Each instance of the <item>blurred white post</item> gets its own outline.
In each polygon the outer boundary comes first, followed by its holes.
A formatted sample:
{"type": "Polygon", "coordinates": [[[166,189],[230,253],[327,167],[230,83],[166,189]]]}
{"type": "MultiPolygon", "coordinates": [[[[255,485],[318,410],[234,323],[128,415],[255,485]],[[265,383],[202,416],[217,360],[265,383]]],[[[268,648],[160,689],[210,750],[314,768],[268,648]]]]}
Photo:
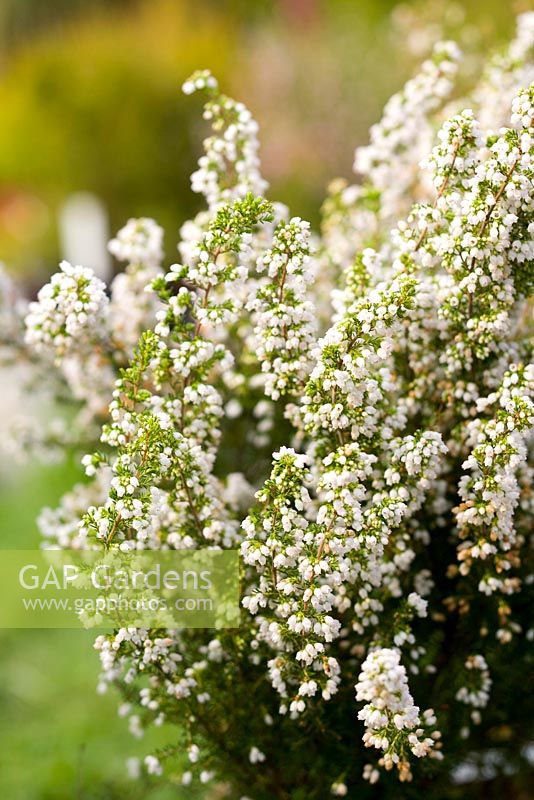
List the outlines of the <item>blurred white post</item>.
{"type": "Polygon", "coordinates": [[[59,229],[61,250],[64,258],[73,264],[78,264],[92,268],[96,275],[107,283],[111,276],[111,259],[107,249],[107,243],[109,239],[109,229],[107,213],[103,204],[97,196],[88,192],[78,192],[69,196],[61,208],[59,214],[59,229]]]}

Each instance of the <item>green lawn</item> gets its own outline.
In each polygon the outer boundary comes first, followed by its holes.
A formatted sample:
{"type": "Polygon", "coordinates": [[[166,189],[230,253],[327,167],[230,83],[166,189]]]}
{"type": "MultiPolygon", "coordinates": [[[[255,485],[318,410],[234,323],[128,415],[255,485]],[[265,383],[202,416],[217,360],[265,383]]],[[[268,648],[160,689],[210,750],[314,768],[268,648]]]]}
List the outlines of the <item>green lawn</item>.
{"type": "MultiPolygon", "coordinates": [[[[99,659],[92,647],[94,633],[78,630],[0,630],[0,797],[12,800],[109,800],[128,797],[132,800],[165,800],[197,797],[193,790],[162,788],[153,782],[143,784],[127,779],[125,760],[133,756],[144,756],[158,746],[157,734],[165,736],[165,732],[155,731],[139,741],[129,734],[126,721],[117,717],[117,696],[112,692],[103,696],[96,693],[99,659]]],[[[18,470],[0,489],[0,548],[37,548],[40,539],[34,519],[42,505],[54,505],[62,493],[78,477],[72,464],[18,470]]]]}

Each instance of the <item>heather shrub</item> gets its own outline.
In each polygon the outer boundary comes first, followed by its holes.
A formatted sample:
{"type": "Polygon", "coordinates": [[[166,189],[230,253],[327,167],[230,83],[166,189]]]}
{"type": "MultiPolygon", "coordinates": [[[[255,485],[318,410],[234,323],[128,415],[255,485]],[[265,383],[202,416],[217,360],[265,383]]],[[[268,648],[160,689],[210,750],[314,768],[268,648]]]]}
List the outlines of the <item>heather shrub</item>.
{"type": "Polygon", "coordinates": [[[130,220],[109,246],[126,266],[108,288],[86,268],[65,263],[27,309],[6,283],[2,325],[14,356],[27,361],[55,396],[69,396],[76,409],[66,423],[18,428],[19,441],[44,453],[77,447],[89,480],[73,488],[56,510],[44,510],[39,522],[46,546],[121,550],[231,548],[241,553],[242,620],[239,628],[220,631],[119,629],[95,639],[102,666],[101,686],[115,685],[124,695],[123,711],[137,736],[150,724],[171,726],[168,749],[147,755],[143,769],[187,786],[197,781],[233,798],[418,797],[490,797],[527,784],[531,713],[527,684],[530,644],[528,543],[533,514],[532,471],[528,458],[534,421],[532,352],[533,216],[534,14],[524,14],[507,52],[493,57],[468,98],[454,98],[461,53],[452,42],[439,43],[420,71],[389,103],[355,158],[356,184],[334,181],[327,192],[321,232],[269,199],[258,156],[258,128],[248,108],[224,95],[210,72],[195,72],[183,90],[205,94],[204,117],[212,127],[191,186],[205,198],[206,208],[182,227],[178,263],[163,266],[162,230],[152,219],[130,220]],[[186,751],[191,766],[178,769],[176,756],[186,751]]]}

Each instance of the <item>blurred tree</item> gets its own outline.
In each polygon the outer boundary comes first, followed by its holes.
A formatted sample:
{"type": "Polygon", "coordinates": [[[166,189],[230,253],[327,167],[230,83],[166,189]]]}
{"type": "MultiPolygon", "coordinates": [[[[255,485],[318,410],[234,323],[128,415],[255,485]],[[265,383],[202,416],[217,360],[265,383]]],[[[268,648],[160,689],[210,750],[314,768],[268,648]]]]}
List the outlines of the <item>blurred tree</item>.
{"type": "Polygon", "coordinates": [[[176,241],[179,223],[191,213],[195,200],[189,190],[189,174],[195,165],[196,127],[191,120],[199,114],[195,103],[181,95],[180,82],[199,65],[209,67],[224,81],[235,44],[230,22],[201,8],[170,0],[152,0],[138,4],[133,12],[122,9],[95,15],[84,23],[65,26],[60,33],[53,27],[45,36],[22,47],[7,65],[0,88],[0,247],[4,260],[36,270],[42,265],[35,254],[40,250],[46,264],[56,259],[55,215],[58,205],[71,191],[88,190],[100,196],[109,211],[112,230],[123,223],[127,215],[156,215],[176,241]]]}

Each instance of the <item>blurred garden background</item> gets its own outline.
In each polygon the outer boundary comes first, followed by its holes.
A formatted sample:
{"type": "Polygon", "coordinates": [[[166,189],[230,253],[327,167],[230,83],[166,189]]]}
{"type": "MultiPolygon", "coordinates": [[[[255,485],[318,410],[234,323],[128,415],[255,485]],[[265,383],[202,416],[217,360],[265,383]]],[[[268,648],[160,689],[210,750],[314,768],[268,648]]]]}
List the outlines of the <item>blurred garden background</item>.
{"type": "MultiPolygon", "coordinates": [[[[180,86],[193,69],[210,67],[226,92],[245,101],[261,126],[263,172],[271,186],[269,197],[288,203],[293,211],[317,224],[326,184],[337,175],[350,178],[354,145],[365,143],[369,126],[378,119],[385,101],[411,75],[437,38],[455,38],[468,54],[464,80],[479,67],[478,55],[506,40],[513,31],[515,14],[533,6],[529,2],[420,0],[398,3],[387,0],[29,0],[0,0],[0,261],[29,297],[48,279],[61,257],[93,267],[105,279],[115,268],[105,251],[105,240],[131,216],[153,216],[164,226],[167,258],[173,261],[180,225],[199,209],[198,198],[190,192],[189,177],[199,156],[204,130],[199,100],[181,95],[180,86]]],[[[96,694],[98,659],[91,649],[92,634],[75,631],[0,631],[0,796],[14,800],[100,800],[126,797],[155,800],[197,796],[190,790],[133,782],[128,776],[126,760],[153,750],[155,741],[135,740],[117,714],[116,697],[96,694]]],[[[39,544],[35,519],[42,506],[53,505],[79,475],[76,464],[19,464],[2,458],[0,476],[0,547],[31,548],[39,544]]],[[[0,433],[20,400],[11,396],[9,376],[1,387],[6,401],[0,433]]]]}

